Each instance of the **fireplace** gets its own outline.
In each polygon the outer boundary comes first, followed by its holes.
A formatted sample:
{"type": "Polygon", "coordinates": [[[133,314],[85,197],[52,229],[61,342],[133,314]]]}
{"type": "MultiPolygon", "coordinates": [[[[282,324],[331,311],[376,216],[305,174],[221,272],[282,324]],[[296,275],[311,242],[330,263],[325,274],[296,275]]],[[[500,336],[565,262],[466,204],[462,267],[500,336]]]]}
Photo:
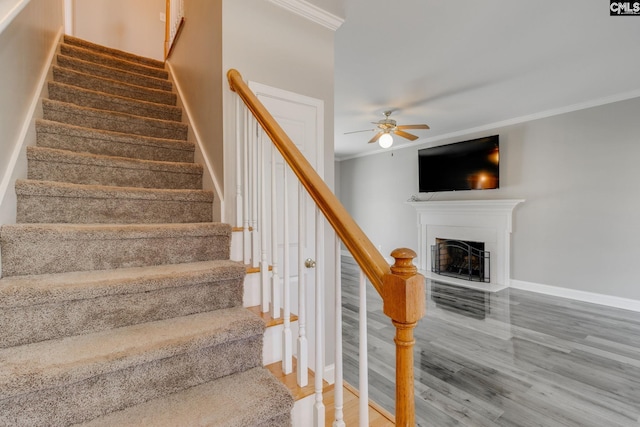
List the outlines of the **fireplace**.
{"type": "Polygon", "coordinates": [[[465,287],[495,292],[509,286],[510,276],[510,266],[512,221],[513,209],[524,200],[510,199],[496,200],[416,201],[408,202],[416,208],[418,224],[418,256],[416,263],[426,277],[438,281],[465,287]],[[485,258],[485,267],[482,279],[464,280],[458,277],[446,276],[433,272],[434,258],[431,247],[437,245],[437,238],[448,240],[457,240],[469,242],[482,242],[485,246],[480,250],[490,252],[490,257],[485,258]]]}
{"type": "Polygon", "coordinates": [[[436,244],[431,246],[431,271],[437,274],[456,278],[469,281],[490,282],[490,252],[485,250],[485,244],[481,242],[436,238],[436,244]]]}

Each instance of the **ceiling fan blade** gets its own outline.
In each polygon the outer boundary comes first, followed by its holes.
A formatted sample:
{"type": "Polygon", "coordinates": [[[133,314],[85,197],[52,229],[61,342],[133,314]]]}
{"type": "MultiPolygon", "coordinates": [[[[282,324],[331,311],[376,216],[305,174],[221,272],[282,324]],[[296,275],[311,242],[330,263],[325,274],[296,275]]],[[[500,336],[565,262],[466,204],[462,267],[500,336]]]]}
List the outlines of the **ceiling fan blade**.
{"type": "Polygon", "coordinates": [[[383,131],[379,131],[370,141],[367,142],[369,143],[373,143],[377,141],[384,133],[383,131]]]}
{"type": "Polygon", "coordinates": [[[424,124],[416,124],[412,125],[401,125],[397,126],[397,129],[403,130],[406,129],[430,129],[430,127],[428,125],[424,124]]]}
{"type": "Polygon", "coordinates": [[[349,134],[364,132],[368,132],[377,130],[375,129],[367,129],[365,130],[351,131],[343,133],[346,134],[344,135],[349,134]]]}
{"type": "Polygon", "coordinates": [[[394,133],[397,135],[410,140],[413,141],[417,140],[418,138],[419,137],[401,130],[396,130],[394,133]]]}

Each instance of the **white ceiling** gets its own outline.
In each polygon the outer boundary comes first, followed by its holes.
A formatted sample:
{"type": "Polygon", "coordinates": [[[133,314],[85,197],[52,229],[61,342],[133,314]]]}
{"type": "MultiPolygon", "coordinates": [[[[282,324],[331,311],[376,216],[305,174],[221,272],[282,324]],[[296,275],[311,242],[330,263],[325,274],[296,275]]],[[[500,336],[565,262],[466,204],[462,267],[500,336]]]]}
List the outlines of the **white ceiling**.
{"type": "Polygon", "coordinates": [[[377,144],[366,144],[374,132],[344,135],[345,132],[372,128],[371,122],[381,119],[383,110],[395,109],[393,116],[400,124],[428,123],[432,130],[414,131],[422,138],[412,143],[396,136],[394,145],[426,143],[488,127],[503,122],[510,123],[525,117],[537,117],[633,97],[640,96],[640,16],[610,17],[607,0],[456,0],[344,0],[345,21],[335,34],[335,158],[342,159],[381,150],[377,144]]]}

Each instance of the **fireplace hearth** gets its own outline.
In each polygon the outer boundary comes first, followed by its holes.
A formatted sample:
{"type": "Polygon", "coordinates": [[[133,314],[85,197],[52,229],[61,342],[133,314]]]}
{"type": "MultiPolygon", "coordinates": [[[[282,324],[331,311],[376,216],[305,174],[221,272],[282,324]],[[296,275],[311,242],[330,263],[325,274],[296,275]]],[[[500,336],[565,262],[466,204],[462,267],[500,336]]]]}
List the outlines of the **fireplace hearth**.
{"type": "Polygon", "coordinates": [[[436,244],[431,246],[431,271],[439,275],[453,277],[464,280],[490,283],[490,252],[485,251],[485,246],[483,242],[478,242],[459,240],[436,238],[436,244]]]}

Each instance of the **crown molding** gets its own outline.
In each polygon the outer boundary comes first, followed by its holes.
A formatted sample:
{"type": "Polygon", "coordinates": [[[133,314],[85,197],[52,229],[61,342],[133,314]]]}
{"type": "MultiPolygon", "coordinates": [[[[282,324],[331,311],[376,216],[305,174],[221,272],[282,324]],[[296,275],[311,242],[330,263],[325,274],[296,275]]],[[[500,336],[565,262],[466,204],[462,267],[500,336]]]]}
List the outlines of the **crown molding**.
{"type": "Polygon", "coordinates": [[[312,4],[305,0],[267,0],[272,3],[300,16],[325,27],[335,32],[344,22],[344,19],[334,15],[312,4]]]}
{"type": "Polygon", "coordinates": [[[640,97],[640,89],[584,102],[548,110],[476,127],[465,129],[427,138],[421,138],[412,144],[403,144],[386,149],[379,148],[375,150],[362,153],[357,153],[335,158],[337,162],[398,150],[410,148],[416,149],[432,146],[439,141],[457,137],[463,137],[468,135],[486,131],[493,131],[496,129],[509,126],[536,120],[601,106],[632,99],[640,97]]]}

